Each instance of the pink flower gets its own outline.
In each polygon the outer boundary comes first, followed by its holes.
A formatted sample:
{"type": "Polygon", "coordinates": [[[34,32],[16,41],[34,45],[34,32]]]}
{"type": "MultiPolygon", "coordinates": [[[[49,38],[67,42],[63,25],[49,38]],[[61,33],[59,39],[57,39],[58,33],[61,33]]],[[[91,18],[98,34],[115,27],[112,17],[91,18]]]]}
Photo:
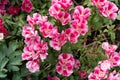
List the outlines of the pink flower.
{"type": "Polygon", "coordinates": [[[65,25],[69,23],[71,19],[71,17],[69,13],[67,12],[60,11],[57,16],[56,19],[62,23],[62,25],[65,25]]]}
{"type": "Polygon", "coordinates": [[[54,4],[49,8],[49,12],[50,16],[55,17],[55,19],[61,10],[61,5],[59,4],[54,4]]]}
{"type": "Polygon", "coordinates": [[[47,16],[42,16],[38,13],[34,13],[32,16],[28,15],[27,18],[28,23],[32,26],[34,26],[36,24],[42,24],[47,21],[48,21],[47,16]]]}
{"type": "Polygon", "coordinates": [[[90,73],[89,77],[88,75],[88,80],[102,80],[100,78],[93,73],[90,73]]]}
{"type": "Polygon", "coordinates": [[[39,60],[35,60],[31,61],[28,61],[26,64],[26,68],[28,68],[30,72],[34,73],[38,71],[39,71],[40,67],[39,64],[39,60]]]}
{"type": "Polygon", "coordinates": [[[61,80],[56,76],[52,77],[49,75],[48,74],[47,80],[61,80]]]}
{"type": "Polygon", "coordinates": [[[4,34],[2,33],[0,33],[0,40],[3,40],[4,36],[4,34]]]}
{"type": "Polygon", "coordinates": [[[92,4],[98,8],[105,4],[107,1],[108,0],[92,0],[92,4]]]}
{"type": "Polygon", "coordinates": [[[120,74],[118,73],[115,72],[117,71],[114,71],[110,73],[108,79],[106,80],[119,80],[120,78],[120,74]]]}
{"type": "Polygon", "coordinates": [[[78,70],[78,73],[81,79],[85,79],[87,76],[87,72],[85,71],[80,70],[79,72],[78,70]]]}
{"type": "Polygon", "coordinates": [[[47,52],[48,48],[47,43],[42,40],[37,44],[35,44],[34,49],[36,52],[36,54],[38,54],[41,60],[44,61],[44,58],[45,60],[48,54],[47,52]]]}
{"type": "Polygon", "coordinates": [[[27,37],[25,38],[30,37],[31,37],[31,34],[32,36],[35,32],[34,31],[34,27],[28,26],[23,26],[22,36],[27,37]]]}
{"type": "Polygon", "coordinates": [[[65,30],[65,33],[68,40],[72,43],[77,43],[78,41],[79,33],[75,30],[71,28],[69,28],[65,30]]]}
{"type": "Polygon", "coordinates": [[[72,0],[52,0],[52,5],[56,4],[60,4],[63,9],[66,10],[72,5],[72,0]]]}
{"type": "Polygon", "coordinates": [[[58,59],[59,61],[57,65],[56,64],[56,69],[57,73],[58,73],[64,76],[70,76],[73,72],[74,65],[75,61],[74,63],[74,58],[72,54],[67,54],[63,53],[59,55],[58,59]]]}
{"type": "Polygon", "coordinates": [[[115,52],[116,48],[117,50],[117,46],[115,45],[111,45],[107,42],[103,42],[102,44],[102,48],[106,51],[105,52],[107,55],[108,57],[111,53],[115,52]]]}
{"type": "Polygon", "coordinates": [[[82,17],[86,20],[87,20],[91,13],[90,14],[90,9],[89,8],[85,8],[82,6],[76,6],[73,14],[73,18],[76,19],[80,19],[78,18],[82,17]]]}
{"type": "Polygon", "coordinates": [[[104,5],[99,8],[100,13],[104,16],[112,19],[116,19],[117,15],[117,13],[116,13],[118,10],[118,8],[113,2],[107,1],[104,5]]]}
{"type": "Polygon", "coordinates": [[[81,65],[79,60],[77,59],[75,59],[75,63],[74,68],[77,68],[77,70],[80,66],[81,65]]]}
{"type": "Polygon", "coordinates": [[[106,60],[99,62],[101,70],[105,71],[110,70],[111,66],[110,61],[109,60],[106,60]]]}
{"type": "Polygon", "coordinates": [[[98,78],[103,79],[107,78],[107,76],[108,70],[102,70],[100,66],[97,66],[96,68],[95,66],[94,73],[98,78]]]}
{"type": "Polygon", "coordinates": [[[33,6],[30,0],[23,0],[22,3],[21,10],[25,11],[29,13],[32,11],[33,7],[33,6]]]}
{"type": "Polygon", "coordinates": [[[50,46],[54,49],[56,50],[60,50],[63,45],[67,42],[66,36],[64,31],[63,30],[61,34],[58,33],[54,36],[50,42],[50,46]]]}
{"type": "Polygon", "coordinates": [[[80,34],[84,36],[88,31],[88,27],[87,24],[83,23],[78,20],[73,20],[72,23],[71,28],[72,26],[72,30],[73,28],[80,36],[80,34]]]}
{"type": "Polygon", "coordinates": [[[20,7],[18,6],[10,6],[8,9],[8,13],[12,15],[15,15],[19,13],[20,9],[20,7]]]}
{"type": "Polygon", "coordinates": [[[112,53],[108,60],[110,61],[112,67],[116,66],[120,66],[120,53],[115,52],[113,53],[112,53]]]}
{"type": "Polygon", "coordinates": [[[40,31],[45,38],[48,37],[50,37],[51,39],[52,34],[51,36],[53,28],[53,27],[52,23],[48,22],[44,22],[40,27],[40,31]]]}

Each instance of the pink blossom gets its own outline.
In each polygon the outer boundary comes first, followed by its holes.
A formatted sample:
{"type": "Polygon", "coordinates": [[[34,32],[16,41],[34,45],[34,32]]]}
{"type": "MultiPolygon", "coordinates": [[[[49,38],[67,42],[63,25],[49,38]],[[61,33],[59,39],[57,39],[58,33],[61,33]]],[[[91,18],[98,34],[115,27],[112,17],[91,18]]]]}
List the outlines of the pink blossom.
{"type": "Polygon", "coordinates": [[[120,78],[120,74],[118,73],[115,72],[117,71],[114,71],[110,73],[108,78],[106,79],[109,80],[119,80],[120,78]]]}
{"type": "Polygon", "coordinates": [[[79,22],[79,20],[73,20],[72,23],[71,28],[72,26],[72,30],[73,28],[80,36],[80,34],[84,36],[88,31],[88,27],[87,24],[79,22]]]}
{"type": "Polygon", "coordinates": [[[55,35],[53,39],[50,41],[50,45],[53,49],[58,50],[60,50],[63,45],[67,42],[67,39],[64,31],[63,30],[61,34],[59,34],[59,33],[55,35]]]}
{"type": "Polygon", "coordinates": [[[52,23],[48,22],[44,22],[40,27],[40,31],[45,38],[47,37],[51,37],[52,35],[51,36],[53,27],[52,23]]]}
{"type": "Polygon", "coordinates": [[[30,37],[31,37],[32,34],[33,36],[34,32],[34,27],[28,26],[23,26],[22,36],[27,37],[25,38],[30,37]]]}
{"type": "Polygon", "coordinates": [[[38,71],[39,71],[40,67],[39,64],[40,66],[39,61],[40,60],[35,60],[31,61],[28,61],[26,64],[26,68],[28,68],[30,72],[34,73],[38,71]]]}
{"type": "Polygon", "coordinates": [[[78,70],[78,73],[81,79],[85,79],[87,76],[87,72],[85,71],[80,70],[79,72],[78,70]]]}
{"type": "Polygon", "coordinates": [[[68,40],[72,43],[77,43],[78,41],[79,33],[75,30],[71,28],[69,28],[65,30],[65,33],[68,40]]]}
{"type": "Polygon", "coordinates": [[[96,68],[95,66],[94,73],[98,78],[103,79],[107,78],[107,75],[106,75],[108,72],[108,70],[102,70],[100,66],[97,66],[96,68]]]}
{"type": "Polygon", "coordinates": [[[106,60],[99,62],[101,70],[105,71],[110,70],[111,66],[110,61],[109,60],[106,60]]]}
{"type": "Polygon", "coordinates": [[[78,18],[82,17],[87,20],[91,13],[90,14],[90,9],[89,8],[85,8],[82,6],[76,6],[73,14],[73,18],[76,19],[80,19],[78,18]]]}
{"type": "Polygon", "coordinates": [[[120,53],[115,52],[113,53],[112,53],[108,60],[110,61],[112,67],[115,66],[120,66],[120,53]]]}
{"type": "Polygon", "coordinates": [[[88,75],[88,80],[102,80],[100,78],[93,73],[90,73],[89,77],[88,75]]]}
{"type": "Polygon", "coordinates": [[[52,77],[49,75],[48,74],[47,80],[61,80],[56,76],[52,77]]]}
{"type": "Polygon", "coordinates": [[[32,26],[36,24],[42,24],[47,21],[48,21],[47,16],[42,16],[38,13],[34,13],[32,16],[28,15],[27,18],[28,23],[32,26]]]}
{"type": "Polygon", "coordinates": [[[8,13],[12,15],[15,15],[19,13],[20,9],[20,7],[18,6],[10,6],[8,9],[8,13]]]}
{"type": "Polygon", "coordinates": [[[116,19],[117,15],[117,13],[116,13],[118,10],[118,8],[113,2],[107,1],[104,5],[99,8],[100,13],[104,16],[112,19],[116,19]]]}
{"type": "Polygon", "coordinates": [[[72,5],[72,0],[52,0],[52,5],[56,4],[60,4],[63,9],[66,10],[72,5]]]}
{"type": "Polygon", "coordinates": [[[59,4],[55,4],[53,5],[49,8],[49,12],[50,16],[57,18],[57,16],[61,10],[61,5],[59,4]]]}
{"type": "Polygon", "coordinates": [[[115,45],[111,45],[107,42],[103,42],[102,44],[102,48],[106,51],[104,52],[109,56],[113,51],[114,53],[117,48],[117,46],[115,45]]]}
{"type": "Polygon", "coordinates": [[[4,36],[4,34],[2,33],[0,33],[0,40],[3,40],[4,36]]]}
{"type": "Polygon", "coordinates": [[[60,11],[57,16],[56,19],[62,23],[62,25],[65,25],[69,23],[71,19],[71,17],[69,13],[67,12],[60,11]]]}
{"type": "Polygon", "coordinates": [[[77,70],[80,66],[81,65],[79,60],[77,59],[75,59],[75,63],[74,68],[77,68],[77,70]]]}
{"type": "Polygon", "coordinates": [[[41,38],[38,34],[36,30],[34,33],[34,34],[31,35],[27,37],[26,36],[24,42],[28,45],[33,47],[35,44],[39,43],[41,38]]]}
{"type": "Polygon", "coordinates": [[[105,4],[107,1],[108,0],[92,0],[92,4],[98,8],[105,4]]]}
{"type": "Polygon", "coordinates": [[[34,46],[34,50],[36,50],[36,52],[39,56],[42,61],[44,61],[44,58],[45,60],[48,54],[47,52],[48,48],[47,43],[42,40],[39,42],[39,43],[34,46]]]}
{"type": "Polygon", "coordinates": [[[22,3],[21,10],[25,11],[29,13],[32,11],[33,7],[33,6],[30,0],[23,0],[22,3]]]}
{"type": "Polygon", "coordinates": [[[74,65],[75,61],[74,63],[74,58],[72,54],[67,54],[63,53],[59,55],[58,59],[59,61],[57,65],[56,66],[56,71],[60,74],[64,76],[70,76],[73,72],[74,65]]]}

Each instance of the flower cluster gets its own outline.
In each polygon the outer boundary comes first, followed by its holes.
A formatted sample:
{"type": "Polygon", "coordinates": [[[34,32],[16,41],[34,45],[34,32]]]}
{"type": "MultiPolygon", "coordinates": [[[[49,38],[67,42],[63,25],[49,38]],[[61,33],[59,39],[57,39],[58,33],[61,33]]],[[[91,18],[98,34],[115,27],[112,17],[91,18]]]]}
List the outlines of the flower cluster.
{"type": "Polygon", "coordinates": [[[14,5],[16,6],[12,5],[12,2],[7,0],[1,0],[0,3],[0,14],[4,15],[7,11],[8,14],[13,15],[17,15],[19,13],[20,9],[23,11],[28,12],[26,13],[30,13],[32,11],[33,7],[33,6],[30,0],[23,0],[22,2],[21,9],[20,6],[14,5]],[[9,6],[7,10],[6,12],[6,5],[7,6],[9,6]]]}
{"type": "MultiPolygon", "coordinates": [[[[57,29],[53,29],[52,31],[52,24],[51,27],[49,30],[50,32],[48,33],[51,33],[51,31],[55,34],[52,38],[51,36],[52,40],[50,42],[50,46],[54,49],[56,50],[60,50],[63,45],[68,41],[70,41],[72,43],[77,43],[78,39],[78,38],[81,34],[84,35],[88,32],[87,20],[90,15],[90,10],[89,8],[85,8],[82,6],[76,6],[74,11],[75,12],[71,14],[65,10],[69,10],[69,9],[72,4],[72,0],[52,0],[52,5],[49,9],[49,12],[50,16],[54,17],[57,20],[63,25],[65,25],[69,23],[71,24],[71,26],[60,33],[59,34],[57,29]]],[[[48,30],[46,31],[48,32],[48,30]]]]}
{"type": "Polygon", "coordinates": [[[100,13],[104,16],[112,19],[116,19],[117,15],[118,7],[112,2],[105,0],[92,0],[93,5],[97,7],[98,8],[100,13]]]}
{"type": "Polygon", "coordinates": [[[104,42],[102,45],[102,47],[105,51],[105,52],[107,55],[107,60],[101,61],[99,63],[97,67],[95,67],[94,72],[90,74],[88,78],[90,79],[88,80],[97,80],[95,79],[100,80],[108,78],[106,79],[108,80],[119,80],[120,78],[120,74],[115,72],[114,70],[112,73],[109,73],[110,69],[117,66],[120,66],[120,53],[114,51],[118,48],[117,47],[116,45],[109,45],[108,42],[104,42]]]}
{"type": "Polygon", "coordinates": [[[27,65],[26,63],[26,67],[30,70],[28,71],[33,72],[39,71],[39,64],[40,64],[39,60],[40,58],[43,62],[45,58],[46,60],[46,58],[48,54],[47,52],[48,48],[47,43],[42,40],[41,39],[41,38],[38,33],[37,29],[35,27],[33,22],[33,24],[31,23],[29,22],[33,21],[31,22],[35,21],[34,17],[29,18],[28,16],[29,19],[27,19],[28,21],[28,23],[30,23],[28,26],[23,26],[23,30],[22,35],[23,36],[25,37],[25,41],[24,41],[26,45],[24,48],[22,56],[22,60],[28,60],[27,65]]]}
{"type": "MultiPolygon", "coordinates": [[[[59,55],[58,59],[59,61],[57,65],[56,66],[56,71],[60,74],[64,76],[69,76],[73,73],[73,69],[76,68],[76,65],[75,60],[72,54],[63,53],[59,55]]],[[[77,68],[81,65],[78,63],[81,63],[77,60],[76,60],[78,64],[77,66],[77,68]]]]}

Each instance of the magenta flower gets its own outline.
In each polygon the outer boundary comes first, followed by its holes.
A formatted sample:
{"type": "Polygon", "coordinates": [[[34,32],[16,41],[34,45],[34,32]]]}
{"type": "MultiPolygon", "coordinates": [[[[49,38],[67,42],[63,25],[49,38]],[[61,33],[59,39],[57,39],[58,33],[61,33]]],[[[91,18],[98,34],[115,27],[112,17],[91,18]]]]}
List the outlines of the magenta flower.
{"type": "Polygon", "coordinates": [[[40,67],[39,64],[40,66],[39,61],[40,60],[35,60],[31,61],[28,61],[26,64],[26,68],[28,68],[30,72],[34,73],[35,72],[39,71],[40,67]]]}
{"type": "Polygon", "coordinates": [[[25,11],[29,13],[32,11],[33,7],[33,6],[30,0],[23,0],[22,3],[21,10],[25,11]]]}
{"type": "Polygon", "coordinates": [[[70,76],[73,72],[74,65],[75,63],[74,58],[72,54],[67,54],[63,53],[59,55],[58,59],[59,61],[57,65],[56,64],[56,69],[57,73],[58,73],[64,76],[70,76]]]}
{"type": "Polygon", "coordinates": [[[20,7],[18,6],[10,6],[8,9],[8,13],[12,15],[17,15],[19,13],[20,9],[20,7]]]}
{"type": "Polygon", "coordinates": [[[52,77],[49,75],[48,74],[47,80],[61,80],[56,76],[52,77]]]}
{"type": "Polygon", "coordinates": [[[85,79],[87,76],[87,72],[85,71],[80,70],[79,72],[78,70],[78,73],[81,79],[85,79]]]}

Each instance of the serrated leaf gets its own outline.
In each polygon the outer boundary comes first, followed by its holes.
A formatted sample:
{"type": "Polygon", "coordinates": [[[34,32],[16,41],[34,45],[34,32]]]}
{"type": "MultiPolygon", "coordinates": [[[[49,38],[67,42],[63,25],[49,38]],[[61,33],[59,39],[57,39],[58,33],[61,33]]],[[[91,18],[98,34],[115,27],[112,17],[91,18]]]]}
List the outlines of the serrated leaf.
{"type": "Polygon", "coordinates": [[[9,60],[8,58],[4,58],[0,63],[0,70],[1,70],[5,67],[9,60]]]}

